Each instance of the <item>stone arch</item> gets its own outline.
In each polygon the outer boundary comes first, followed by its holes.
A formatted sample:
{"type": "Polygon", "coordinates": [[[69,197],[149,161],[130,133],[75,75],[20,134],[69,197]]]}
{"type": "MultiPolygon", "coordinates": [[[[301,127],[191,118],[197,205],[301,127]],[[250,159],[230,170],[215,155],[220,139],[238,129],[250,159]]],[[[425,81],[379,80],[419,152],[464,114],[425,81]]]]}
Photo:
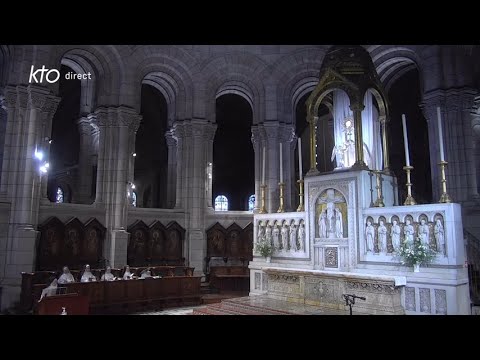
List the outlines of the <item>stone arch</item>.
{"type": "Polygon", "coordinates": [[[153,56],[149,53],[145,54],[147,47],[142,47],[137,49],[136,53],[132,55],[135,61],[137,57],[139,62],[135,65],[134,74],[134,102],[137,109],[140,110],[140,90],[141,84],[147,84],[152,86],[159,90],[166,99],[168,106],[168,118],[170,127],[177,118],[181,120],[192,117],[193,91],[193,85],[191,69],[194,65],[193,60],[180,55],[176,58],[172,56],[158,55],[153,56]],[[186,59],[188,63],[181,62],[186,59]]]}
{"type": "Polygon", "coordinates": [[[253,117],[253,124],[257,124],[265,119],[265,87],[263,74],[268,65],[255,55],[243,53],[232,52],[214,58],[207,61],[199,66],[197,75],[204,86],[203,100],[205,99],[203,112],[206,118],[215,123],[215,101],[219,93],[225,94],[228,91],[234,93],[233,91],[240,92],[239,95],[247,99],[252,105],[253,117]]]}

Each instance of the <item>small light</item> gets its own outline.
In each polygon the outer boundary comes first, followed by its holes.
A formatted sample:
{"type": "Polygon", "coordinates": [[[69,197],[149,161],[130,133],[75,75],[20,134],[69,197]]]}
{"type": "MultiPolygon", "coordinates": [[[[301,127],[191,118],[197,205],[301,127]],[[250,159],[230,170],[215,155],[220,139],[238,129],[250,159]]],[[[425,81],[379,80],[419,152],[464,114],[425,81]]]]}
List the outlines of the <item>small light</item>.
{"type": "Polygon", "coordinates": [[[345,124],[347,128],[351,128],[350,127],[352,124],[350,120],[348,120],[348,122],[347,120],[345,124]]]}
{"type": "Polygon", "coordinates": [[[132,156],[135,157],[138,155],[135,153],[133,153],[132,156]]]}
{"type": "Polygon", "coordinates": [[[43,152],[35,150],[34,156],[36,156],[34,157],[41,161],[43,158],[43,152]]]}
{"type": "Polygon", "coordinates": [[[47,163],[49,162],[45,163],[44,167],[45,165],[45,169],[46,167],[48,170],[49,166],[49,163],[47,163]]]}
{"type": "Polygon", "coordinates": [[[135,184],[132,183],[131,186],[132,189],[135,189],[135,184]]]}
{"type": "Polygon", "coordinates": [[[44,174],[48,172],[47,168],[45,166],[41,166],[39,169],[40,172],[44,174]]]}
{"type": "Polygon", "coordinates": [[[130,196],[130,192],[128,190],[127,192],[127,196],[130,196]]]}
{"type": "Polygon", "coordinates": [[[52,144],[53,140],[51,139],[47,141],[49,142],[47,143],[52,144]]]}

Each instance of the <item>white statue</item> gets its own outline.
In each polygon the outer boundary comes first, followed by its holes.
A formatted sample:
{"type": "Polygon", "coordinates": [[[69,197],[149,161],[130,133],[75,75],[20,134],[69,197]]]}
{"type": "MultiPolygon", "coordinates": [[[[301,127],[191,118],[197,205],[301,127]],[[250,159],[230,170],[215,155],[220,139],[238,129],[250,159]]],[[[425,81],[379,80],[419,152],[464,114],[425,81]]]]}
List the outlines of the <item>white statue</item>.
{"type": "Polygon", "coordinates": [[[102,281],[111,281],[115,280],[115,276],[111,273],[111,268],[109,265],[106,269],[105,273],[102,275],[101,280],[102,281]]]}
{"type": "Polygon", "coordinates": [[[258,228],[257,241],[258,242],[260,242],[263,238],[265,234],[265,229],[261,222],[260,223],[258,228]]]}
{"type": "Polygon", "coordinates": [[[289,238],[288,240],[289,231],[288,226],[285,221],[282,227],[281,231],[282,245],[284,250],[286,251],[288,250],[289,238]]]}
{"type": "Polygon", "coordinates": [[[57,279],[54,279],[49,286],[42,290],[41,296],[39,300],[39,303],[44,297],[56,295],[57,287],[57,283],[58,283],[57,279]]]}
{"type": "Polygon", "coordinates": [[[64,284],[76,282],[73,276],[70,272],[69,268],[65,266],[64,268],[63,266],[63,272],[61,276],[60,276],[58,280],[58,284],[64,284]]]}
{"type": "Polygon", "coordinates": [[[421,240],[421,243],[429,247],[429,230],[428,223],[427,225],[425,219],[421,219],[421,222],[418,228],[418,233],[421,240]]]}
{"type": "Polygon", "coordinates": [[[326,217],[326,213],[322,211],[322,213],[320,214],[318,223],[319,227],[319,237],[322,238],[326,238],[327,236],[327,232],[326,217]]]}
{"type": "Polygon", "coordinates": [[[280,232],[279,228],[277,224],[274,224],[273,234],[273,238],[274,246],[278,248],[279,249],[283,249],[282,243],[280,237],[280,232]]]}
{"type": "Polygon", "coordinates": [[[333,162],[335,158],[336,162],[336,166],[335,169],[339,169],[344,167],[344,153],[345,149],[343,146],[339,145],[335,145],[332,150],[331,161],[333,162]]]}
{"type": "Polygon", "coordinates": [[[340,210],[336,207],[335,208],[335,232],[336,238],[343,238],[343,227],[342,214],[340,210]]]}
{"type": "Polygon", "coordinates": [[[406,219],[405,224],[404,231],[405,241],[412,242],[413,242],[414,238],[414,227],[411,225],[410,220],[406,219]]]}
{"type": "Polygon", "coordinates": [[[434,234],[436,242],[437,248],[437,252],[442,253],[440,254],[445,254],[445,246],[444,229],[442,223],[440,219],[436,219],[436,222],[434,228],[434,234]]]}
{"type": "Polygon", "coordinates": [[[123,280],[127,280],[132,279],[133,275],[130,271],[130,269],[129,265],[126,265],[125,267],[125,271],[123,275],[123,280]]]}
{"type": "Polygon", "coordinates": [[[272,241],[272,227],[269,223],[266,228],[265,235],[266,242],[271,245],[273,244],[272,241]]]}
{"type": "Polygon", "coordinates": [[[399,225],[397,224],[397,220],[393,220],[392,228],[391,229],[391,233],[392,245],[395,252],[400,246],[400,241],[401,229],[399,225]]]}
{"type": "Polygon", "coordinates": [[[81,277],[81,282],[88,282],[95,281],[97,280],[95,276],[91,273],[90,269],[90,265],[87,264],[85,267],[85,270],[81,277]]]}
{"type": "Polygon", "coordinates": [[[379,222],[378,233],[378,244],[379,250],[380,252],[387,251],[387,229],[385,225],[383,220],[380,220],[379,222]]]}
{"type": "Polygon", "coordinates": [[[365,232],[366,238],[366,248],[367,252],[374,252],[374,236],[375,230],[371,222],[372,221],[367,221],[367,224],[365,232]]]}
{"type": "Polygon", "coordinates": [[[304,223],[302,222],[299,227],[297,235],[299,246],[299,251],[303,251],[304,250],[305,234],[305,230],[304,223]]]}
{"type": "Polygon", "coordinates": [[[290,226],[290,232],[289,236],[290,242],[290,249],[294,249],[295,251],[299,250],[297,248],[296,239],[297,241],[297,236],[296,231],[297,233],[296,226],[293,222],[290,226]]]}

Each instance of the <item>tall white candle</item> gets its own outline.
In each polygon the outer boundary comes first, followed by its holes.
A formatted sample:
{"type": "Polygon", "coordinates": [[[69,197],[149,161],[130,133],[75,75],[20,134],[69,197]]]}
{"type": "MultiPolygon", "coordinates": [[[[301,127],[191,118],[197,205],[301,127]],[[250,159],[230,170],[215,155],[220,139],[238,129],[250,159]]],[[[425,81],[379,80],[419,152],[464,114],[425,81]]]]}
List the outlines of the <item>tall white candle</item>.
{"type": "Polygon", "coordinates": [[[403,128],[404,144],[405,152],[406,166],[410,166],[409,150],[408,145],[408,138],[407,131],[405,114],[402,114],[402,122],[403,128]]]}
{"type": "Polygon", "coordinates": [[[299,136],[298,141],[298,147],[299,165],[299,179],[302,180],[303,180],[303,176],[302,159],[302,150],[301,143],[301,139],[299,136]]]}
{"type": "Polygon", "coordinates": [[[263,147],[263,151],[262,168],[262,185],[266,184],[265,183],[266,169],[266,149],[267,148],[263,147]]]}
{"type": "Polygon", "coordinates": [[[442,162],[445,161],[444,151],[443,136],[442,123],[440,107],[437,106],[437,110],[438,128],[439,139],[440,149],[440,159],[442,162]]]}
{"type": "Polygon", "coordinates": [[[283,183],[283,158],[282,147],[282,143],[279,144],[280,152],[280,182],[283,183]]]}

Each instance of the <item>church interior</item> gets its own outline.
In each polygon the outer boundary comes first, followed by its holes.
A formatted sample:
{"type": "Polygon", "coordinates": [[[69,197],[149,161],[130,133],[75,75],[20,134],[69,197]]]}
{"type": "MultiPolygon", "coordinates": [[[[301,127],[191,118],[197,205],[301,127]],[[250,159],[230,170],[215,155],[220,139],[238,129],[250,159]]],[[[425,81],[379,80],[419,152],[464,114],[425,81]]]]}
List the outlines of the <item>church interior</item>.
{"type": "Polygon", "coordinates": [[[261,315],[384,315],[480,315],[480,45],[0,45],[0,314],[60,315],[119,314],[261,315]]]}

